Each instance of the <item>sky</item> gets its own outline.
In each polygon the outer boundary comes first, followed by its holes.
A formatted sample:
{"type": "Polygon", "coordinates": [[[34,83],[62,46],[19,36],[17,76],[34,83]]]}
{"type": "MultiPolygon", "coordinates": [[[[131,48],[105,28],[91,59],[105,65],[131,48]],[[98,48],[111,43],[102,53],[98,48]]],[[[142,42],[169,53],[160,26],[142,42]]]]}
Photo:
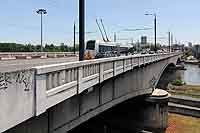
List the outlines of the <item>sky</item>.
{"type": "MultiPolygon", "coordinates": [[[[143,15],[146,13],[157,13],[157,32],[158,40],[164,44],[167,44],[167,32],[171,31],[174,37],[177,42],[186,43],[190,42],[195,43],[200,43],[200,37],[199,39],[200,31],[199,29],[200,25],[200,7],[199,9],[200,1],[198,0],[86,0],[86,31],[94,33],[86,34],[86,39],[101,39],[101,35],[96,24],[96,18],[102,18],[109,36],[112,40],[114,32],[116,32],[118,40],[124,40],[128,41],[132,39],[135,41],[139,40],[142,35],[148,36],[148,41],[153,41],[153,30],[128,32],[122,30],[124,29],[153,28],[153,17],[143,15]]],[[[36,12],[38,8],[43,8],[47,10],[48,14],[44,16],[43,22],[44,26],[44,43],[50,43],[59,44],[61,43],[72,44],[73,40],[73,23],[75,22],[78,27],[78,0],[1,0],[0,9],[0,42],[8,42],[25,43],[40,44],[40,18],[36,12]]]]}

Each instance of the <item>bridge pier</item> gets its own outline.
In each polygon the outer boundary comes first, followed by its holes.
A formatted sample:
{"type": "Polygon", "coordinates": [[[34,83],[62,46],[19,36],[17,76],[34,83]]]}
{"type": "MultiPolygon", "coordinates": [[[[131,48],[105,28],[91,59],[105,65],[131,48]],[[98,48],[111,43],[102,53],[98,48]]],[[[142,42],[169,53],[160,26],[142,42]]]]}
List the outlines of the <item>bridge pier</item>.
{"type": "Polygon", "coordinates": [[[145,101],[147,102],[146,104],[144,116],[144,129],[151,131],[155,131],[154,132],[158,131],[160,132],[165,131],[168,125],[168,103],[170,95],[169,93],[163,90],[160,90],[158,89],[154,91],[152,95],[146,98],[145,101]]]}

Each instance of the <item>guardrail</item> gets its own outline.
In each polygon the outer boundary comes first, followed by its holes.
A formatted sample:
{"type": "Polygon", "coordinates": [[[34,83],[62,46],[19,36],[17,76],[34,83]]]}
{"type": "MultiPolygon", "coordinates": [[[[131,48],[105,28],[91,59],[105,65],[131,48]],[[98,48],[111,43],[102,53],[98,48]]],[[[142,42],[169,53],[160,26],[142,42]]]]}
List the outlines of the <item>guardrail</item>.
{"type": "Polygon", "coordinates": [[[66,63],[51,65],[35,67],[36,71],[36,115],[39,115],[45,112],[49,108],[65,100],[82,92],[87,89],[108,79],[130,70],[137,66],[145,65],[151,63],[181,54],[179,53],[171,53],[169,54],[159,54],[134,56],[117,57],[101,59],[91,60],[79,62],[66,63]]]}

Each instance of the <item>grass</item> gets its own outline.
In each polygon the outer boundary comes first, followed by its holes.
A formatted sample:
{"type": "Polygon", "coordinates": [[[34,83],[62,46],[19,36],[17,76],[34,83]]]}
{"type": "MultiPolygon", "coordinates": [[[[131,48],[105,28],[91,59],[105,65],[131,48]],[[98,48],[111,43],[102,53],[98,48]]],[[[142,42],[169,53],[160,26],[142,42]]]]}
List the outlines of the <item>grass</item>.
{"type": "Polygon", "coordinates": [[[178,79],[174,81],[173,80],[172,85],[179,86],[183,86],[185,84],[182,80],[178,79]]]}
{"type": "Polygon", "coordinates": [[[190,117],[176,114],[170,113],[169,112],[168,127],[166,131],[166,133],[200,133],[200,118],[190,117]]]}
{"type": "Polygon", "coordinates": [[[175,95],[188,96],[189,97],[196,98],[200,98],[200,96],[197,95],[187,94],[179,92],[170,92],[170,94],[175,95]]]}

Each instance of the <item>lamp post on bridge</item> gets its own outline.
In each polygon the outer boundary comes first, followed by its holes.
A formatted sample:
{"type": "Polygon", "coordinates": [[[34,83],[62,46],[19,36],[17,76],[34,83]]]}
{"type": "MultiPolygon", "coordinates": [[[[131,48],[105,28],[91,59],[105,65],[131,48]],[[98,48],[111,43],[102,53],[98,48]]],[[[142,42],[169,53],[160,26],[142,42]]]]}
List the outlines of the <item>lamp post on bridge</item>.
{"type": "Polygon", "coordinates": [[[168,41],[169,47],[168,45],[169,49],[169,53],[171,53],[171,32],[168,32],[168,41]]]}
{"type": "Polygon", "coordinates": [[[74,30],[74,54],[76,54],[76,23],[74,21],[74,28],[73,26],[74,30]]]}
{"type": "Polygon", "coordinates": [[[44,9],[40,9],[35,12],[40,15],[41,15],[41,52],[43,52],[43,15],[47,14],[47,11],[44,9]]]}
{"type": "Polygon", "coordinates": [[[156,40],[157,32],[157,17],[156,13],[152,14],[147,13],[147,14],[144,15],[150,16],[154,16],[154,29],[155,41],[154,39],[155,43],[154,41],[155,45],[155,49],[154,47],[155,53],[157,53],[157,45],[156,47],[157,43],[156,45],[157,41],[156,43],[157,38],[156,40]]]}
{"type": "Polygon", "coordinates": [[[85,42],[85,0],[79,0],[79,61],[83,61],[84,60],[84,56],[85,42]]]}

